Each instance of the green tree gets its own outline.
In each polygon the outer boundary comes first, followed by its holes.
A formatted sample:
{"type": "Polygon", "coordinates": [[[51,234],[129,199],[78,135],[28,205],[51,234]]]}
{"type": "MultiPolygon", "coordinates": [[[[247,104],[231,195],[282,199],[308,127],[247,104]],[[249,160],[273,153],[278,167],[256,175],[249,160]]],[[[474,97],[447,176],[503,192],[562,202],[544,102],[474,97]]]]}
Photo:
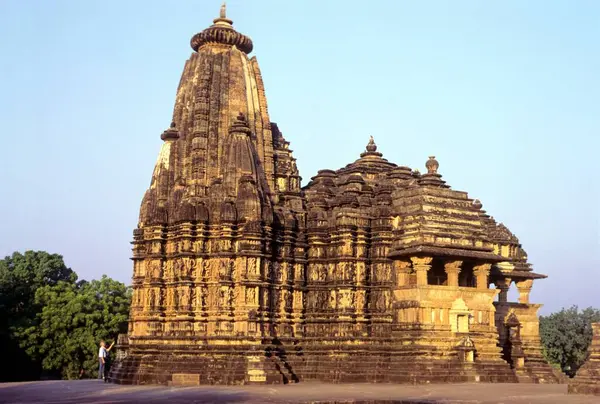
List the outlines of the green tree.
{"type": "Polygon", "coordinates": [[[576,305],[568,309],[563,309],[559,312],[546,316],[540,316],[540,335],[546,358],[549,362],[560,366],[563,372],[572,377],[583,364],[587,357],[587,351],[592,339],[592,322],[600,322],[600,310],[590,308],[580,311],[576,305]]]}
{"type": "Polygon", "coordinates": [[[114,340],[119,332],[121,332],[128,318],[131,295],[131,290],[121,283],[103,275],[101,280],[73,283],[61,281],[54,285],[49,285],[38,289],[35,296],[35,303],[43,309],[37,313],[35,324],[17,329],[16,334],[21,341],[21,345],[31,357],[41,361],[44,370],[58,373],[62,378],[71,379],[80,377],[82,371],[88,376],[95,376],[98,364],[97,354],[99,339],[114,340]]]}
{"type": "Polygon", "coordinates": [[[76,274],[66,266],[61,255],[48,253],[44,251],[28,251],[23,254],[16,252],[0,261],[0,310],[7,318],[20,319],[31,317],[37,311],[33,301],[38,288],[49,285],[54,285],[61,281],[74,282],[78,279],[76,274]]]}
{"type": "Polygon", "coordinates": [[[0,367],[0,381],[36,379],[40,373],[40,364],[34,361],[19,347],[19,343],[14,334],[14,329],[28,327],[34,323],[36,315],[41,309],[35,302],[35,293],[39,288],[63,282],[74,283],[77,278],[76,274],[65,265],[62,256],[41,251],[28,251],[23,254],[16,252],[0,261],[0,356],[4,363],[12,363],[10,367],[6,366],[0,367]]]}

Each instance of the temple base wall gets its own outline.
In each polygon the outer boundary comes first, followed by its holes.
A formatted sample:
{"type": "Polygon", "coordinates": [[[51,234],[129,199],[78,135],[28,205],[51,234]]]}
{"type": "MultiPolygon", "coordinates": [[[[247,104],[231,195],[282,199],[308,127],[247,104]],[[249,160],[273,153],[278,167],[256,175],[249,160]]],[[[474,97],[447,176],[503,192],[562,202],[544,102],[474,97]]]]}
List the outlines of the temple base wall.
{"type": "Polygon", "coordinates": [[[306,341],[273,339],[264,344],[226,345],[207,345],[200,347],[196,344],[174,346],[160,343],[139,345],[130,345],[111,369],[111,381],[123,384],[152,384],[175,385],[220,384],[225,385],[287,383],[306,381],[319,381],[333,383],[370,382],[374,383],[383,382],[416,384],[474,382],[518,382],[515,373],[507,363],[498,358],[479,358],[476,352],[471,359],[459,349],[448,350],[417,344],[403,345],[384,340],[376,341],[369,339],[349,341],[306,341]]]}
{"type": "Polygon", "coordinates": [[[515,328],[511,321],[515,321],[518,325],[522,352],[522,366],[513,365],[520,380],[535,383],[559,383],[561,379],[556,370],[547,362],[542,353],[542,349],[541,340],[539,334],[539,321],[538,312],[542,305],[538,304],[531,304],[503,302],[495,302],[494,305],[496,309],[495,317],[497,332],[499,336],[499,345],[502,346],[506,344],[511,326],[515,328]]]}

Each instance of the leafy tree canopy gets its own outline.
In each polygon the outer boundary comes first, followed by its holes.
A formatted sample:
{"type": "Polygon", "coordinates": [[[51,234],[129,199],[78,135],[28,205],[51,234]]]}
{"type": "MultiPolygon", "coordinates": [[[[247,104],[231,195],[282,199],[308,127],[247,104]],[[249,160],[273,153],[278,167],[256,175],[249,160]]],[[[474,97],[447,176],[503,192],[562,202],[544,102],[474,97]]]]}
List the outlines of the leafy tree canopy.
{"type": "Polygon", "coordinates": [[[0,261],[0,355],[6,363],[13,363],[12,367],[0,367],[0,380],[21,380],[38,378],[42,370],[67,378],[79,377],[82,370],[88,375],[93,375],[97,365],[97,350],[100,339],[114,339],[127,321],[131,295],[131,290],[121,283],[104,276],[100,281],[77,281],[77,274],[65,265],[62,256],[41,251],[28,251],[23,254],[17,252],[0,261]]]}
{"type": "Polygon", "coordinates": [[[77,281],[77,275],[69,268],[65,264],[61,255],[48,253],[44,251],[28,251],[23,254],[16,252],[0,261],[0,312],[6,318],[13,321],[28,319],[37,309],[33,306],[36,289],[48,285],[56,285],[59,281],[73,282],[77,281]]]}
{"type": "Polygon", "coordinates": [[[89,375],[93,375],[98,366],[97,357],[99,339],[114,340],[127,320],[131,295],[130,290],[121,283],[104,276],[101,280],[74,284],[62,281],[52,286],[48,285],[37,290],[35,298],[36,304],[44,308],[36,315],[36,324],[30,327],[17,330],[16,334],[28,354],[35,359],[40,359],[45,370],[59,372],[63,378],[71,379],[79,377],[82,370],[89,375]]]}
{"type": "Polygon", "coordinates": [[[572,377],[583,364],[587,357],[587,351],[592,339],[592,322],[600,322],[600,310],[591,308],[580,311],[576,305],[568,309],[563,309],[559,312],[546,316],[540,317],[540,335],[544,349],[544,354],[549,362],[559,365],[564,373],[572,377]]]}

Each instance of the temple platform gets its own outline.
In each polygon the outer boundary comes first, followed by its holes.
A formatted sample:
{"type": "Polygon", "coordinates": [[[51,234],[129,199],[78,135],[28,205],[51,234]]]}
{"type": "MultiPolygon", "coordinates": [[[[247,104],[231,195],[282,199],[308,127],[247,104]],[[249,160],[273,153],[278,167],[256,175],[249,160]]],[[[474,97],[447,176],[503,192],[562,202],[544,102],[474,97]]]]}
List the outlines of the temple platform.
{"type": "Polygon", "coordinates": [[[552,403],[577,404],[598,403],[598,396],[574,395],[567,395],[567,386],[555,384],[489,384],[483,383],[412,385],[378,384],[347,384],[301,383],[290,385],[252,386],[201,386],[181,388],[158,386],[128,386],[108,384],[95,380],[83,380],[79,381],[53,381],[0,384],[0,403],[94,403],[167,402],[171,404],[188,402],[203,403],[213,402],[226,403],[311,403],[331,404],[336,403],[374,404],[417,403],[469,403],[554,404],[552,403]]]}

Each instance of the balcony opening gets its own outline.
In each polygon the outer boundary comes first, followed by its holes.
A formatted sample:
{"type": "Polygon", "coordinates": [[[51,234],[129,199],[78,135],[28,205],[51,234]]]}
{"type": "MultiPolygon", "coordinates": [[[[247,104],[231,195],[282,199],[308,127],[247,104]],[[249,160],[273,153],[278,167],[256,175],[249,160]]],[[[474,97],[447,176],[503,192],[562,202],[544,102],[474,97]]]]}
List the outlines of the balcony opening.
{"type": "Polygon", "coordinates": [[[474,264],[466,261],[463,265],[462,269],[459,274],[459,287],[476,287],[476,279],[473,270],[474,264]]]}
{"type": "Polygon", "coordinates": [[[433,259],[432,266],[429,270],[427,274],[428,280],[428,285],[448,285],[448,278],[444,268],[444,261],[440,259],[433,259]]]}

